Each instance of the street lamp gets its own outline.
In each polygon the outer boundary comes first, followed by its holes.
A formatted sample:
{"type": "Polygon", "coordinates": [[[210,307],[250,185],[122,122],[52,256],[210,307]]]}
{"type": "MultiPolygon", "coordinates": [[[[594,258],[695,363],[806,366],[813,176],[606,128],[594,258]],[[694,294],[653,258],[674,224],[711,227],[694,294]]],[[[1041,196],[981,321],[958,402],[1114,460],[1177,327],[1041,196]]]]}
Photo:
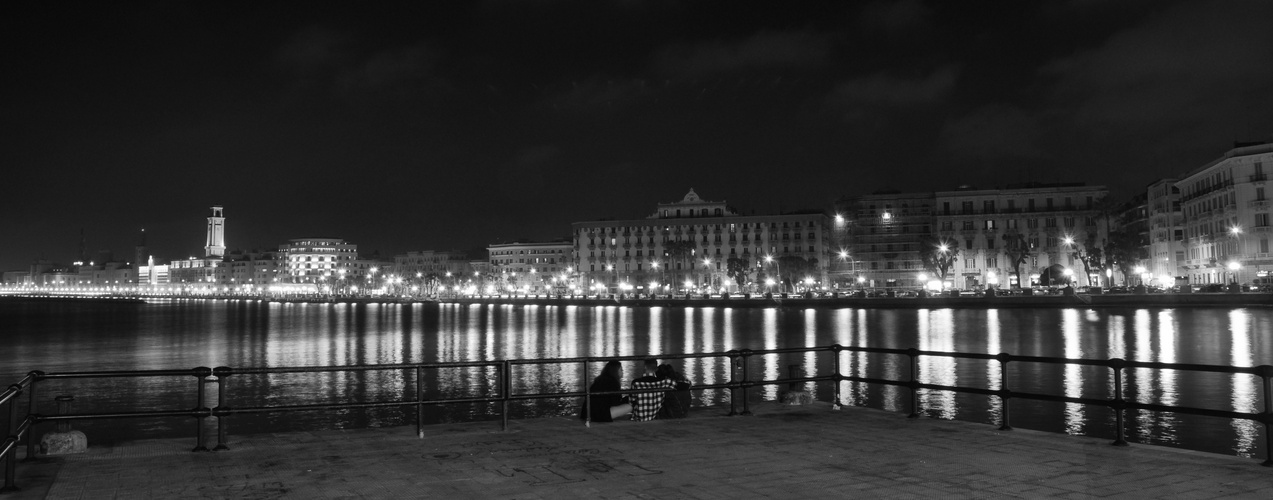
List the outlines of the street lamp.
{"type": "Polygon", "coordinates": [[[777,274],[779,287],[781,292],[783,291],[781,271],[780,260],[775,260],[772,255],[766,255],[764,259],[766,263],[776,263],[777,274]]]}

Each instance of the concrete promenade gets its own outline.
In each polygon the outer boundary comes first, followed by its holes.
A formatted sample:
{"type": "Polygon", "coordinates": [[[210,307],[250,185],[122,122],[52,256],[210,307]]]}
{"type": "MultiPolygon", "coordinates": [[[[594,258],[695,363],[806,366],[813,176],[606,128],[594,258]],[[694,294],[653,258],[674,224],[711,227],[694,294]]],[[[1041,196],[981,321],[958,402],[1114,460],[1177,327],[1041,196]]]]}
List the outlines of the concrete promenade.
{"type": "Polygon", "coordinates": [[[864,408],[833,410],[825,402],[803,407],[761,403],[749,417],[726,417],[720,408],[699,408],[689,419],[643,423],[621,422],[584,427],[580,421],[563,417],[511,421],[508,432],[500,432],[498,421],[426,426],[424,439],[417,439],[413,427],[231,436],[230,452],[191,453],[191,439],[137,441],[112,447],[92,447],[88,453],[19,465],[20,492],[0,495],[0,499],[339,498],[687,498],[697,499],[775,497],[788,498],[1273,498],[1273,468],[1259,466],[1259,460],[1141,445],[1114,448],[1107,440],[1023,430],[1002,432],[989,425],[929,419],[908,419],[899,414],[864,408]]]}

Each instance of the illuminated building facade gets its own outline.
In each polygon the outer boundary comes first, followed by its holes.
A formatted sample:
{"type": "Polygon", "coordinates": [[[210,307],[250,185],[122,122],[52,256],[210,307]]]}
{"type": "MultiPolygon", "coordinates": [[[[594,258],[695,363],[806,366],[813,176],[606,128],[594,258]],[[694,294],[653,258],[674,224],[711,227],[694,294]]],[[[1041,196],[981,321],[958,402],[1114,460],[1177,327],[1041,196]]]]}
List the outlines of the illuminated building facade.
{"type": "Polygon", "coordinates": [[[216,269],[216,281],[222,285],[230,287],[238,291],[256,291],[267,285],[279,282],[281,271],[280,255],[276,252],[255,252],[231,251],[225,255],[223,262],[216,269]]]}
{"type": "Polygon", "coordinates": [[[1188,173],[1174,184],[1179,189],[1184,241],[1183,271],[1191,284],[1239,282],[1245,283],[1265,274],[1273,264],[1269,243],[1273,228],[1270,224],[1267,168],[1273,167],[1273,144],[1259,143],[1255,144],[1238,144],[1219,158],[1188,173]]]}
{"type": "Polygon", "coordinates": [[[836,281],[842,287],[921,287],[920,278],[924,268],[920,256],[921,243],[932,235],[934,193],[905,193],[890,191],[881,191],[872,194],[846,199],[839,204],[838,211],[846,220],[845,224],[836,220],[837,234],[846,233],[847,239],[845,256],[834,255],[838,269],[845,269],[843,260],[847,260],[847,278],[836,281]],[[840,230],[839,225],[845,225],[848,229],[840,230]]]}
{"type": "Polygon", "coordinates": [[[517,242],[487,246],[489,271],[499,283],[495,287],[524,293],[536,294],[554,292],[566,293],[572,284],[577,285],[574,281],[573,256],[573,243],[565,240],[549,242],[517,242]]]}
{"type": "Polygon", "coordinates": [[[283,273],[279,280],[294,283],[318,283],[324,281],[356,278],[361,276],[361,272],[368,269],[355,264],[358,259],[357,245],[346,242],[342,239],[332,238],[303,238],[290,240],[280,246],[278,253],[283,273]]]}
{"type": "Polygon", "coordinates": [[[423,250],[394,256],[394,260],[391,272],[407,278],[422,277],[426,278],[432,276],[437,278],[444,277],[450,272],[452,276],[467,275],[472,274],[467,253],[456,251],[443,251],[423,250]]]}
{"type": "Polygon", "coordinates": [[[765,291],[767,279],[774,279],[773,291],[821,287],[828,285],[828,263],[832,255],[831,218],[821,210],[800,211],[786,214],[746,216],[740,215],[723,201],[704,201],[692,189],[678,202],[657,204],[655,213],[643,219],[578,222],[572,225],[574,261],[581,287],[590,292],[622,293],[626,291],[649,293],[653,282],[660,293],[695,291],[740,291],[734,280],[728,276],[730,258],[747,269],[744,281],[755,283],[757,291],[765,291]],[[783,283],[777,283],[780,271],[783,283]]]}
{"type": "Polygon", "coordinates": [[[1159,285],[1170,286],[1175,284],[1175,277],[1183,277],[1181,266],[1185,264],[1184,232],[1179,189],[1176,185],[1177,179],[1168,178],[1156,181],[1147,187],[1147,206],[1149,221],[1149,264],[1147,270],[1159,285]]]}
{"type": "Polygon", "coordinates": [[[1078,183],[1056,184],[1031,183],[1004,189],[980,190],[969,188],[934,193],[933,224],[937,238],[959,247],[957,259],[947,278],[955,288],[968,289],[986,285],[1007,288],[1018,284],[1007,243],[1009,238],[1021,237],[1031,250],[1020,268],[1022,287],[1040,285],[1042,273],[1071,273],[1074,285],[1084,286],[1107,282],[1097,268],[1084,280],[1087,270],[1080,256],[1090,248],[1105,247],[1109,232],[1108,214],[1102,213],[1099,203],[1109,192],[1104,186],[1087,186],[1078,183]]]}

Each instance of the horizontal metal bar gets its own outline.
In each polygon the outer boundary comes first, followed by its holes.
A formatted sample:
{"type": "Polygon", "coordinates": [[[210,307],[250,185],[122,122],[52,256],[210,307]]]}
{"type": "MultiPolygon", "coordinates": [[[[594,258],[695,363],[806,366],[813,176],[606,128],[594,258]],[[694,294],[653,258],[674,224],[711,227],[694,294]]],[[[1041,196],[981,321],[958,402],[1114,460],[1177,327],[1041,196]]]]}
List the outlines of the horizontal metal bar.
{"type": "Polygon", "coordinates": [[[295,367],[231,368],[231,375],[275,374],[284,373],[310,373],[327,372],[397,370],[403,370],[421,368],[427,369],[454,368],[489,367],[498,366],[502,361],[495,361],[491,362],[471,362],[404,364],[390,364],[343,366],[295,367]]]}
{"type": "Polygon", "coordinates": [[[213,415],[219,414],[230,415],[244,413],[261,413],[307,411],[337,409],[399,407],[408,406],[482,402],[498,402],[499,399],[483,397],[463,398],[411,401],[406,400],[350,403],[331,403],[300,405],[285,405],[261,407],[233,407],[213,409],[213,415]]]}
{"type": "Polygon", "coordinates": [[[46,373],[38,377],[43,380],[99,378],[137,377],[168,376],[194,376],[194,372],[190,369],[184,370],[143,370],[121,371],[107,371],[46,373]]]}
{"type": "Polygon", "coordinates": [[[71,414],[65,415],[30,415],[38,423],[64,421],[87,420],[97,420],[117,418],[173,417],[177,416],[184,417],[202,417],[211,416],[210,410],[192,410],[161,410],[130,412],[98,413],[71,414]]]}

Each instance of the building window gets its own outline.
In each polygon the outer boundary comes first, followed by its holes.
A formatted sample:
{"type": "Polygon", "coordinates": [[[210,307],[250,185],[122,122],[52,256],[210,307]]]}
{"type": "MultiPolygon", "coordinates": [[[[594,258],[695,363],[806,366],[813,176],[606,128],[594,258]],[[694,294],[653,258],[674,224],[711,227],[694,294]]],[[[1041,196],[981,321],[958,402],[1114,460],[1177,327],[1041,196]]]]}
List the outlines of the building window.
{"type": "Polygon", "coordinates": [[[969,250],[973,249],[973,240],[971,239],[966,239],[965,242],[965,248],[969,250]]]}
{"type": "Polygon", "coordinates": [[[997,227],[994,220],[986,220],[985,223],[985,229],[988,230],[993,230],[997,227]]]}
{"type": "Polygon", "coordinates": [[[1045,219],[1045,227],[1049,228],[1053,228],[1056,227],[1056,219],[1051,217],[1045,219]]]}
{"type": "Polygon", "coordinates": [[[950,221],[943,221],[941,227],[942,230],[953,230],[953,223],[950,221]]]}
{"type": "Polygon", "coordinates": [[[965,230],[973,230],[974,228],[974,222],[970,220],[966,221],[963,221],[962,228],[965,230]]]}

